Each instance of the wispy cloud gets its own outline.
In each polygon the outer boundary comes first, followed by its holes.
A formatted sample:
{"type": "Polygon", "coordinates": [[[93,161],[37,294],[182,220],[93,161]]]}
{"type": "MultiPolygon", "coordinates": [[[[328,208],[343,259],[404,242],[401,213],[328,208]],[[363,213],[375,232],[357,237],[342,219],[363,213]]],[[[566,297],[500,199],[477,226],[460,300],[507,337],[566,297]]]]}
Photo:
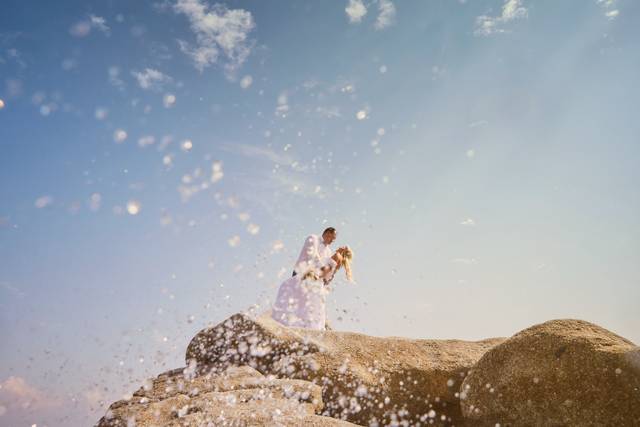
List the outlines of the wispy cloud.
{"type": "MultiPolygon", "coordinates": [[[[244,177],[246,186],[253,190],[243,193],[243,197],[262,205],[266,208],[273,205],[274,197],[282,196],[286,199],[277,199],[285,203],[292,201],[288,197],[292,196],[296,197],[324,199],[328,194],[326,188],[322,185],[318,177],[311,174],[308,167],[298,162],[293,156],[286,152],[280,152],[271,148],[247,144],[225,144],[222,149],[246,157],[265,161],[280,167],[256,168],[257,177],[244,177]]],[[[270,210],[275,215],[281,215],[276,211],[270,210]]]]}
{"type": "MultiPolygon", "coordinates": [[[[17,287],[6,281],[0,281],[0,288],[6,289],[5,290],[9,293],[17,297],[22,298],[26,296],[26,293],[17,287]]],[[[2,226],[2,218],[0,218],[0,226],[2,226]]]]}
{"type": "Polygon", "coordinates": [[[0,383],[0,400],[10,408],[23,409],[34,409],[32,410],[48,409],[61,406],[63,404],[62,400],[47,395],[28,383],[24,378],[17,376],[10,376],[5,380],[0,383]]]}
{"type": "Polygon", "coordinates": [[[249,40],[249,33],[256,27],[252,14],[248,11],[241,9],[229,9],[222,5],[218,4],[210,7],[199,0],[178,0],[173,7],[175,12],[186,15],[190,22],[190,26],[196,37],[196,43],[193,45],[183,40],[178,40],[180,49],[192,59],[196,68],[201,72],[218,61],[221,51],[227,59],[225,66],[228,75],[232,75],[245,61],[251,52],[251,44],[249,40]]]}
{"type": "Polygon", "coordinates": [[[359,23],[366,14],[367,13],[367,9],[362,0],[349,0],[347,7],[345,9],[349,22],[354,23],[359,23]]]}
{"type": "Polygon", "coordinates": [[[110,33],[110,29],[108,25],[106,24],[106,20],[102,17],[94,15],[90,15],[89,17],[92,28],[94,28],[102,32],[107,35],[111,34],[110,33]]]}
{"type": "Polygon", "coordinates": [[[221,147],[226,151],[241,155],[245,157],[258,158],[264,159],[281,166],[290,166],[295,170],[301,171],[305,169],[290,155],[285,152],[278,152],[270,148],[247,144],[226,144],[221,147]]]}
{"type": "Polygon", "coordinates": [[[504,33],[508,31],[502,27],[506,24],[512,21],[525,18],[527,17],[528,11],[523,5],[523,0],[505,0],[502,9],[501,15],[492,17],[492,16],[483,15],[476,18],[476,28],[473,34],[480,36],[488,36],[497,33],[504,33]]]}
{"type": "Polygon", "coordinates": [[[379,0],[378,2],[379,14],[374,25],[375,28],[380,30],[386,28],[394,23],[396,14],[396,9],[394,4],[389,0],[379,0]]]}
{"type": "Polygon", "coordinates": [[[474,226],[476,225],[475,221],[471,218],[468,218],[460,222],[461,225],[468,226],[474,226]]]}
{"type": "Polygon", "coordinates": [[[136,78],[138,84],[142,89],[149,90],[160,90],[166,84],[172,81],[171,77],[155,69],[147,68],[141,72],[136,71],[132,71],[132,75],[136,78]]]}
{"type": "Polygon", "coordinates": [[[317,106],[315,110],[315,114],[316,112],[321,117],[329,119],[334,118],[342,117],[339,106],[317,106]]]}
{"type": "Polygon", "coordinates": [[[7,49],[3,49],[4,45],[8,43],[13,38],[9,37],[3,37],[0,34],[0,64],[15,63],[22,68],[26,68],[27,64],[22,57],[21,52],[17,48],[13,47],[8,47],[7,49]]]}
{"type": "Polygon", "coordinates": [[[327,192],[323,187],[312,180],[308,176],[301,174],[296,174],[280,170],[277,174],[271,174],[269,180],[265,181],[265,184],[268,188],[293,195],[323,199],[327,196],[327,192]]]}

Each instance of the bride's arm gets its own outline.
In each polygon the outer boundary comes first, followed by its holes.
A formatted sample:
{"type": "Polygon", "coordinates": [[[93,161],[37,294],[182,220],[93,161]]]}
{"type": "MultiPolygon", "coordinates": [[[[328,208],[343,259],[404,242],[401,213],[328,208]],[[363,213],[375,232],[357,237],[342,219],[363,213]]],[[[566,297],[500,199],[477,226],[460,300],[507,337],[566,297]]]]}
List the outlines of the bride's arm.
{"type": "Polygon", "coordinates": [[[339,265],[341,264],[343,260],[343,256],[338,252],[335,252],[332,256],[331,258],[335,261],[337,265],[339,265]]]}

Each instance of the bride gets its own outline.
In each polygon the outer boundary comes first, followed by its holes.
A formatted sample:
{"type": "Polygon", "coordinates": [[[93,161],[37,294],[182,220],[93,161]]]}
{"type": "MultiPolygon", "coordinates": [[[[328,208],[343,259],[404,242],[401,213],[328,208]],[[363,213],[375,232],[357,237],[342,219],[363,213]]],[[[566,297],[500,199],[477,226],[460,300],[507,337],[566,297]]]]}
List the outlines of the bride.
{"type": "Polygon", "coordinates": [[[351,264],[353,253],[347,245],[337,249],[331,258],[336,263],[334,267],[329,266],[322,267],[321,271],[310,270],[305,273],[296,275],[286,280],[280,285],[278,293],[271,315],[273,319],[286,326],[320,330],[325,330],[326,318],[326,296],[329,292],[329,284],[338,270],[343,266],[348,280],[352,281],[351,264]]]}

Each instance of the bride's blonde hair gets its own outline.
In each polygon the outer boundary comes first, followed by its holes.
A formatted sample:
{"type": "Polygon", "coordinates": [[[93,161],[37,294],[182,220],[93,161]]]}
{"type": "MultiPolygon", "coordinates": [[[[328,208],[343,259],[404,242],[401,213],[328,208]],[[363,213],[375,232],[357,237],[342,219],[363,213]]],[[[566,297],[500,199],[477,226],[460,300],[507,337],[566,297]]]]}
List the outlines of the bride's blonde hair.
{"type": "Polygon", "coordinates": [[[346,276],[349,281],[352,281],[352,276],[351,265],[350,265],[353,259],[353,252],[349,246],[343,246],[345,247],[338,248],[336,252],[340,252],[342,256],[343,260],[342,261],[342,265],[344,265],[346,276]]]}

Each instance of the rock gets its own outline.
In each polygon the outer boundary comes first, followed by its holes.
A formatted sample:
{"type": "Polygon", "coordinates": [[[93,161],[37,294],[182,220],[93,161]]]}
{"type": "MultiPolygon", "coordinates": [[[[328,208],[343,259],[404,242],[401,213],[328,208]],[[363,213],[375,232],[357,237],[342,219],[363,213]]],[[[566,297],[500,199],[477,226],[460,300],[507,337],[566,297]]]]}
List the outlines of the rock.
{"type": "Polygon", "coordinates": [[[218,375],[207,375],[197,376],[187,368],[178,369],[164,373],[135,392],[131,399],[118,401],[112,404],[106,414],[98,423],[98,427],[122,427],[134,425],[138,427],[165,426],[171,427],[184,426],[196,427],[205,426],[263,426],[267,425],[320,427],[325,426],[348,426],[352,424],[331,418],[315,415],[323,407],[320,387],[305,381],[268,378],[251,368],[246,366],[237,368],[231,367],[218,375]]]}
{"type": "Polygon", "coordinates": [[[463,383],[461,404],[464,416],[471,421],[470,425],[487,426],[506,425],[548,426],[625,426],[640,425],[640,349],[631,342],[599,326],[580,320],[553,320],[526,329],[488,351],[480,360],[463,383]]]}
{"type": "Polygon", "coordinates": [[[316,331],[284,327],[267,317],[255,319],[245,315],[237,314],[216,326],[202,330],[193,338],[187,349],[186,362],[198,374],[221,372],[231,366],[249,365],[266,375],[310,381],[321,386],[324,409],[321,414],[363,425],[385,425],[405,421],[412,425],[432,423],[439,424],[459,424],[461,420],[459,401],[456,395],[467,372],[487,350],[504,340],[500,338],[474,342],[454,340],[417,340],[401,338],[379,338],[355,333],[332,331],[316,331]]]}

